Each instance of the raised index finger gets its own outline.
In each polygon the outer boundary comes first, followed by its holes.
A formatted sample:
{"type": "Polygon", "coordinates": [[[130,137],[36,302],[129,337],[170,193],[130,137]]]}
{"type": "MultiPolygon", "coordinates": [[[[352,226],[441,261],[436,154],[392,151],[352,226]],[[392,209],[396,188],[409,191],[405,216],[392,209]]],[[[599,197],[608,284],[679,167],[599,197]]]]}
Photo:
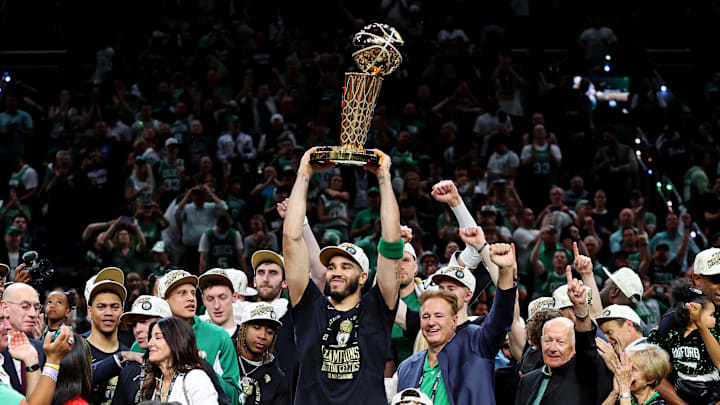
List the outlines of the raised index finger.
{"type": "Polygon", "coordinates": [[[577,242],[573,242],[573,253],[575,258],[577,258],[579,256],[579,252],[577,242]]]}
{"type": "Polygon", "coordinates": [[[568,265],[566,267],[566,275],[567,281],[568,287],[573,279],[571,267],[572,266],[568,265]]]}

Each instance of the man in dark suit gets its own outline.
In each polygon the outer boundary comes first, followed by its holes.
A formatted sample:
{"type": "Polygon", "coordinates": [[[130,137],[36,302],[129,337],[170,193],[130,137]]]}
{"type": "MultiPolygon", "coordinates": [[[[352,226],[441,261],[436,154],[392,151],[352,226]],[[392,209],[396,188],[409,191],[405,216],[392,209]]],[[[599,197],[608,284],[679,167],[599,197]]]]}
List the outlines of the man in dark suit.
{"type": "Polygon", "coordinates": [[[0,346],[2,357],[2,366],[4,373],[0,372],[0,379],[5,372],[9,377],[9,384],[17,391],[26,395],[25,375],[28,370],[32,371],[45,363],[45,354],[43,350],[43,343],[32,338],[33,334],[33,329],[41,307],[38,294],[33,287],[22,283],[14,283],[6,288],[0,303],[2,310],[2,319],[0,323],[0,346]],[[8,333],[18,332],[22,332],[30,337],[30,342],[38,353],[38,364],[25,364],[11,357],[8,350],[8,333]]]}

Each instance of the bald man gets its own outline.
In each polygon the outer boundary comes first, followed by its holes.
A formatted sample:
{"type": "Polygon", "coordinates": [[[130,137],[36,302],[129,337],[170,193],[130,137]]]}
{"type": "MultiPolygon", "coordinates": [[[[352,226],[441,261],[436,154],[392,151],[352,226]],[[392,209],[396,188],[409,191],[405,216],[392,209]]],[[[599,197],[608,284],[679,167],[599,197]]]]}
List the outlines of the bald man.
{"type": "Polygon", "coordinates": [[[41,306],[37,291],[29,285],[21,283],[13,283],[5,289],[0,304],[2,311],[2,323],[6,325],[0,331],[10,328],[10,333],[19,331],[28,335],[30,342],[35,348],[38,353],[38,364],[25,364],[11,357],[6,345],[0,345],[2,357],[2,367],[9,377],[9,383],[15,390],[27,396],[27,388],[25,378],[26,368],[30,369],[39,368],[45,361],[45,355],[42,342],[32,338],[34,328],[41,306]]]}

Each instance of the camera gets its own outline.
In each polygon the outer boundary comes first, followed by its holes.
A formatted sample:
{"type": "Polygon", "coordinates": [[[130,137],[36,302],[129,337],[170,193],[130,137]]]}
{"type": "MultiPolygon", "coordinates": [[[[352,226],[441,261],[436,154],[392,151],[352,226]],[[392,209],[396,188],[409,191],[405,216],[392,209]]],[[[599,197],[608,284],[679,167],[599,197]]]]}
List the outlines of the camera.
{"type": "Polygon", "coordinates": [[[40,280],[51,277],[54,273],[54,268],[51,262],[47,259],[39,259],[39,254],[35,251],[29,251],[22,255],[21,259],[33,280],[40,280]]]}

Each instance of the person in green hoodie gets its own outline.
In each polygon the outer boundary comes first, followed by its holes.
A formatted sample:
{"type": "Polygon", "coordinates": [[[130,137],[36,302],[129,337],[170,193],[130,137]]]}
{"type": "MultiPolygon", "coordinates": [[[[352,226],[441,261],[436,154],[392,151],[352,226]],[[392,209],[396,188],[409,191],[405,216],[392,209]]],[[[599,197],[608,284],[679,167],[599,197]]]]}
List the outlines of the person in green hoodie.
{"type": "MultiPolygon", "coordinates": [[[[207,322],[203,322],[195,315],[197,304],[196,292],[199,278],[183,270],[172,270],[157,281],[158,291],[158,296],[166,300],[170,307],[173,315],[189,322],[195,335],[200,356],[211,364],[214,370],[220,378],[221,386],[233,405],[239,405],[240,390],[239,385],[240,372],[235,350],[231,339],[227,332],[222,328],[207,322]]],[[[142,351],[135,341],[131,351],[142,351]]]]}

